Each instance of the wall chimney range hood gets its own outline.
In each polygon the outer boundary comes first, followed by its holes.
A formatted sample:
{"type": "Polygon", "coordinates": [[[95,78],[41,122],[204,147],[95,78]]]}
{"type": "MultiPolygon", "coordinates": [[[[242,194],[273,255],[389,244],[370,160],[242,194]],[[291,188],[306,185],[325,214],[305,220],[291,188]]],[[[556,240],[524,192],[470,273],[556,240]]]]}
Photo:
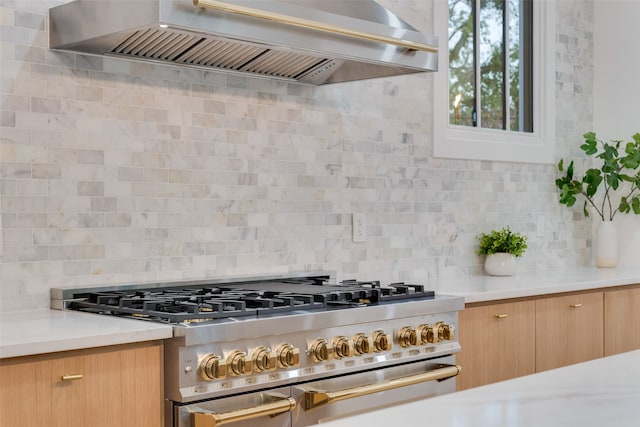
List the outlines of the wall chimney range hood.
{"type": "Polygon", "coordinates": [[[87,54],[102,55],[255,75],[317,85],[437,70],[437,37],[421,33],[373,0],[75,0],[49,9],[50,48],[87,54]]]}

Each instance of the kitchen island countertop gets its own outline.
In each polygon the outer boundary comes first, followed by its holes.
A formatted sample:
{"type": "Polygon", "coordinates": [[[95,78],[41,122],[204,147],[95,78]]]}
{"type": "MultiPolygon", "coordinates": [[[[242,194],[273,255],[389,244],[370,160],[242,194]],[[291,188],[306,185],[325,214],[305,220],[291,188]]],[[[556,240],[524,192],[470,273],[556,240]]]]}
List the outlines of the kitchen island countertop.
{"type": "Polygon", "coordinates": [[[74,311],[48,310],[37,310],[0,313],[0,358],[4,358],[104,346],[169,338],[172,336],[172,326],[129,319],[124,319],[74,311]]]}
{"type": "Polygon", "coordinates": [[[433,427],[565,427],[569,426],[592,427],[612,426],[621,427],[640,426],[640,350],[598,359],[467,390],[370,412],[321,424],[326,427],[344,427],[363,426],[372,427],[399,424],[405,427],[422,427],[426,425],[433,427]]]}

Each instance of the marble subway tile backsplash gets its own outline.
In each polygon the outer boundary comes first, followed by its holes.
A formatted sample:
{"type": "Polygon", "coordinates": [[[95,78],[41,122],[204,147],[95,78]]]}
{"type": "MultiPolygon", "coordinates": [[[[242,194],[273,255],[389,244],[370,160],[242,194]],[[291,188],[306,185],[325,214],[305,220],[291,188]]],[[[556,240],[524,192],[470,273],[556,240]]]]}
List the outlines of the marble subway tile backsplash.
{"type": "MultiPolygon", "coordinates": [[[[173,280],[320,269],[335,271],[337,278],[428,281],[440,277],[462,276],[482,272],[481,258],[475,255],[475,234],[505,225],[529,235],[529,250],[519,262],[520,271],[587,263],[590,255],[590,224],[557,202],[554,166],[440,159],[432,157],[432,77],[426,74],[316,87],[273,80],[47,50],[47,9],[63,1],[1,0],[0,5],[1,78],[0,201],[4,248],[0,260],[0,311],[48,307],[50,287],[173,280]],[[355,211],[366,214],[367,242],[353,243],[350,217],[355,211]]],[[[558,1],[557,73],[557,139],[559,156],[574,152],[575,140],[591,126],[592,70],[592,6],[590,2],[558,1]]],[[[432,29],[432,3],[420,0],[389,0],[381,2],[419,28],[432,29]]]]}

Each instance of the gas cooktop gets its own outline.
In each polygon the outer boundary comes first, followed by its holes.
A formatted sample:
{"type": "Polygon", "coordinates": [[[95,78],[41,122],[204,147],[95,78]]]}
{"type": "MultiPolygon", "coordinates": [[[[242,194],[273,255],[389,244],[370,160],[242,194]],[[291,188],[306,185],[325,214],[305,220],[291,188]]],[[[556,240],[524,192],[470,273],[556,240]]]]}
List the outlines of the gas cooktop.
{"type": "Polygon", "coordinates": [[[458,311],[464,308],[464,298],[437,294],[421,285],[398,283],[382,284],[378,281],[335,280],[333,274],[326,272],[301,272],[294,273],[172,282],[109,285],[83,288],[52,288],[51,293],[51,308],[68,309],[172,325],[173,337],[165,341],[165,398],[175,403],[176,411],[187,403],[252,392],[390,367],[418,363],[423,370],[424,364],[451,363],[450,356],[461,349],[455,335],[458,311]]]}
{"type": "Polygon", "coordinates": [[[271,316],[302,311],[333,310],[382,304],[404,300],[434,298],[434,292],[427,290],[421,285],[408,284],[401,282],[382,286],[379,281],[362,281],[348,280],[335,284],[328,284],[329,276],[309,276],[301,278],[287,278],[226,283],[222,282],[212,283],[201,282],[171,286],[126,289],[100,290],[74,292],[66,308],[88,312],[134,318],[152,321],[186,325],[230,318],[271,316]]]}

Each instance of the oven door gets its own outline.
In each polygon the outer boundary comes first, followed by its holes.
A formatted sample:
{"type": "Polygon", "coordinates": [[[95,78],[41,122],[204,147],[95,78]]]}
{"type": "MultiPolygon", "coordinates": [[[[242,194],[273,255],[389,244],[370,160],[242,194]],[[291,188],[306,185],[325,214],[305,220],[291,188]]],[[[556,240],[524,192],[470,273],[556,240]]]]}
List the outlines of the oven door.
{"type": "Polygon", "coordinates": [[[455,356],[439,358],[354,374],[302,384],[293,387],[292,394],[298,404],[293,411],[293,426],[307,426],[395,405],[423,399],[455,391],[455,377],[461,369],[455,365],[455,356]]]}
{"type": "Polygon", "coordinates": [[[254,427],[258,425],[262,427],[291,427],[291,411],[296,407],[296,402],[290,396],[290,387],[225,398],[211,400],[180,406],[174,406],[174,426],[179,427],[211,427],[225,425],[236,427],[254,427]]]}

